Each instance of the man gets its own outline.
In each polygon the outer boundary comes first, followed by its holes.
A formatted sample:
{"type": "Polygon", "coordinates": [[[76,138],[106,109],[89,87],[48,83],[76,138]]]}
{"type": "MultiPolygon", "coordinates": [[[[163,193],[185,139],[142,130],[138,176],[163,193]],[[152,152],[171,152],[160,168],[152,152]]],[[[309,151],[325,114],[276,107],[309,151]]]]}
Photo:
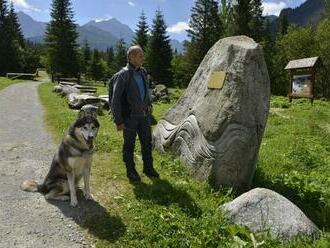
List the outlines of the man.
{"type": "Polygon", "coordinates": [[[118,131],[123,131],[123,137],[124,141],[123,148],[123,160],[126,166],[128,179],[132,182],[139,182],[141,179],[135,168],[134,157],[134,151],[136,135],[138,135],[141,145],[143,164],[143,173],[152,178],[159,178],[159,175],[153,166],[152,151],[152,144],[150,115],[152,108],[146,71],[141,67],[143,63],[144,59],[143,51],[140,46],[131,46],[127,52],[128,65],[115,74],[114,78],[113,91],[111,102],[112,111],[115,123],[118,131]]]}

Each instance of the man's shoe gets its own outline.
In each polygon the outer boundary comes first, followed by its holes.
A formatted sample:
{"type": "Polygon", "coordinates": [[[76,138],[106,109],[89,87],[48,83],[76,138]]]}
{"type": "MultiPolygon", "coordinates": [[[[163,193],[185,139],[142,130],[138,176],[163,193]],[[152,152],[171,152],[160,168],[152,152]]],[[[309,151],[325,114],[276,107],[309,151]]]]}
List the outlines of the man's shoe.
{"type": "Polygon", "coordinates": [[[150,168],[145,168],[143,169],[143,173],[150,178],[159,178],[160,176],[158,172],[152,167],[150,168]]]}
{"type": "Polygon", "coordinates": [[[136,168],[127,170],[127,176],[130,182],[140,182],[141,180],[141,179],[139,175],[135,169],[136,168]]]}

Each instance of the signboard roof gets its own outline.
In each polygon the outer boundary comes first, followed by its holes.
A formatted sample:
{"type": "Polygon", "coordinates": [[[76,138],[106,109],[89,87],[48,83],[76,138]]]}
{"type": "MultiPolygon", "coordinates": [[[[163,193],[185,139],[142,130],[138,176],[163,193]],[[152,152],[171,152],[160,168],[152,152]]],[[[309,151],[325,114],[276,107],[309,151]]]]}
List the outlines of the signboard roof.
{"type": "Polygon", "coordinates": [[[286,70],[291,69],[310,68],[314,67],[317,62],[319,58],[320,57],[310,57],[312,58],[307,58],[295,60],[291,60],[286,66],[285,68],[286,70]]]}

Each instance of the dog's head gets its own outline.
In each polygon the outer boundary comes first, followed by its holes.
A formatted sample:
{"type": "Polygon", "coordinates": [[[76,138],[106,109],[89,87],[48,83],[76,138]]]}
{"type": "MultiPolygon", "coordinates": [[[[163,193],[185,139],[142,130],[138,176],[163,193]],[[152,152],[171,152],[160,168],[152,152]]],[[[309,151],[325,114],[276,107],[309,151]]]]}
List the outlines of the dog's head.
{"type": "Polygon", "coordinates": [[[97,119],[91,116],[85,116],[77,119],[73,126],[75,136],[79,139],[87,144],[89,148],[93,148],[93,142],[97,135],[99,128],[100,125],[97,119]]]}

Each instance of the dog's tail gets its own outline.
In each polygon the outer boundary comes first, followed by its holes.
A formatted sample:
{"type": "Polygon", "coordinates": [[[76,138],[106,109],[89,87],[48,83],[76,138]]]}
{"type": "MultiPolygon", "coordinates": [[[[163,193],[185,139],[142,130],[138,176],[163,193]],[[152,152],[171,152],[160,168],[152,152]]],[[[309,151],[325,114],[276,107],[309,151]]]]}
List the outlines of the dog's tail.
{"type": "Polygon", "coordinates": [[[24,180],[20,186],[21,189],[25,191],[32,192],[41,192],[42,185],[40,185],[36,182],[32,180],[25,180],[25,182],[24,180]]]}

